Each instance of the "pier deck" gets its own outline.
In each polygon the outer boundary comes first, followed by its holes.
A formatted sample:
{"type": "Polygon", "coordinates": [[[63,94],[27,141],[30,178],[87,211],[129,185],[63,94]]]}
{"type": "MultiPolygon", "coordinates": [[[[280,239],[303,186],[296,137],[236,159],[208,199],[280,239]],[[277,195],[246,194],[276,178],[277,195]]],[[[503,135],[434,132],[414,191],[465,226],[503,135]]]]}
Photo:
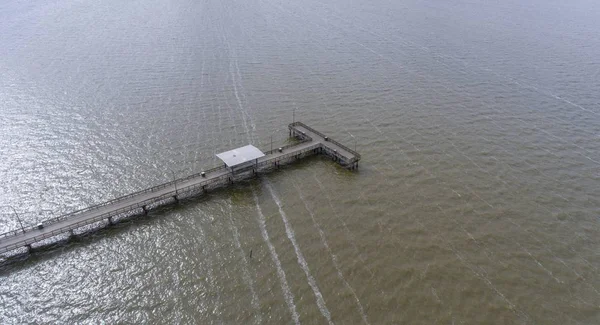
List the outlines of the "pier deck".
{"type": "Polygon", "coordinates": [[[159,185],[55,218],[44,221],[41,229],[34,226],[27,227],[23,230],[17,230],[6,233],[0,235],[0,254],[23,247],[31,248],[31,244],[56,236],[93,223],[105,220],[112,224],[114,217],[137,212],[146,214],[151,207],[172,202],[177,202],[180,198],[197,194],[213,187],[233,182],[249,174],[254,174],[259,171],[270,168],[277,167],[281,164],[314,154],[325,154],[343,166],[352,169],[357,168],[360,155],[354,151],[300,122],[294,122],[288,126],[291,135],[299,139],[299,143],[268,151],[251,166],[243,170],[237,170],[222,166],[159,185]]]}

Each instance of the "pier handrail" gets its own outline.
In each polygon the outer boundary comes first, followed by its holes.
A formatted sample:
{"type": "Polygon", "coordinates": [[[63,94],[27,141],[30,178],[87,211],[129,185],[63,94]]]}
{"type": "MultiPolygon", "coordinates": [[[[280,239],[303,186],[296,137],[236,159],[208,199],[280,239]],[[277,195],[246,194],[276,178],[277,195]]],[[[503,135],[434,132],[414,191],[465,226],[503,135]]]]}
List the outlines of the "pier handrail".
{"type": "MultiPolygon", "coordinates": [[[[79,214],[95,210],[108,205],[120,202],[135,196],[138,195],[156,191],[169,186],[200,176],[203,172],[207,174],[227,168],[223,165],[189,175],[185,177],[170,181],[148,188],[131,193],[81,209],[66,213],[56,217],[44,220],[43,224],[46,226],[56,223],[79,214]]],[[[17,235],[23,232],[22,230],[12,230],[1,234],[0,235],[0,239],[17,235]]],[[[305,142],[311,141],[310,137],[307,137],[308,139],[303,140],[298,143],[289,144],[281,147],[284,150],[305,142]]],[[[23,229],[27,232],[38,229],[35,226],[27,226],[23,229]]],[[[277,149],[266,151],[265,154],[270,154],[279,150],[277,149]]],[[[185,187],[179,190],[184,191],[185,187]]]]}
{"type": "MultiPolygon", "coordinates": [[[[98,209],[107,205],[117,203],[125,200],[134,196],[159,190],[168,186],[200,176],[202,172],[199,172],[188,176],[161,184],[148,188],[125,195],[97,204],[61,215],[44,221],[44,225],[49,225],[71,217],[76,215],[98,209]]],[[[22,232],[22,230],[13,230],[0,234],[0,239],[16,235],[22,232]]],[[[208,173],[223,169],[227,168],[223,166],[219,166],[203,171],[203,172],[208,173]]],[[[36,226],[25,226],[25,232],[37,229],[36,226]]]]}
{"type": "MultiPolygon", "coordinates": [[[[356,158],[355,160],[359,160],[361,159],[361,155],[357,152],[338,142],[330,138],[329,137],[327,141],[331,142],[342,148],[348,152],[353,154],[356,158]]],[[[291,128],[295,126],[300,126],[311,131],[312,132],[324,138],[328,137],[324,134],[316,130],[301,122],[294,122],[288,125],[291,128]]]]}
{"type": "Polygon", "coordinates": [[[271,154],[279,150],[279,148],[280,148],[284,151],[299,144],[312,141],[312,139],[311,138],[307,136],[306,139],[302,140],[298,142],[286,145],[272,150],[265,151],[264,154],[267,155],[271,154]]]}
{"type": "MultiPolygon", "coordinates": [[[[63,233],[71,229],[75,229],[85,225],[91,224],[95,222],[103,220],[109,217],[119,215],[147,205],[155,203],[159,201],[167,199],[173,196],[176,191],[172,191],[162,195],[149,199],[131,204],[119,209],[107,212],[90,219],[83,220],[74,224],[57,229],[49,233],[34,237],[31,241],[31,243],[63,233]]],[[[199,184],[191,185],[185,187],[178,190],[178,192],[187,192],[215,182],[218,180],[213,179],[211,180],[207,180],[199,184]]],[[[1,253],[29,244],[28,240],[11,245],[0,251],[1,253]]],[[[94,206],[98,208],[105,205],[109,202],[124,198],[122,197],[94,206]]],[[[27,227],[25,232],[36,231],[37,227],[27,227]]],[[[12,231],[5,234],[18,235],[22,231],[12,231]]],[[[87,209],[82,209],[70,214],[62,215],[65,216],[70,216],[87,209]]],[[[152,188],[164,188],[166,183],[152,188]]],[[[50,219],[51,222],[44,224],[49,225],[55,222],[56,219],[50,219]]],[[[218,178],[229,177],[230,173],[229,173],[218,178]]],[[[213,170],[224,169],[224,167],[219,167],[217,168],[213,168],[213,170]]],[[[146,193],[148,189],[143,191],[139,191],[139,193],[146,193]]],[[[0,238],[5,237],[3,233],[0,238]]]]}
{"type": "MultiPolygon", "coordinates": [[[[97,204],[61,215],[53,218],[44,220],[44,226],[48,226],[66,219],[70,218],[79,214],[95,210],[108,205],[120,202],[135,196],[156,191],[175,184],[186,181],[190,179],[199,177],[203,172],[207,174],[227,168],[223,165],[196,173],[171,181],[138,191],[125,195],[97,204]]],[[[20,230],[13,230],[0,234],[0,239],[15,236],[24,231],[19,229],[20,230]]],[[[23,229],[27,232],[33,231],[38,228],[35,226],[27,226],[23,229]]],[[[298,145],[298,142],[281,147],[285,150],[294,146],[298,145]]],[[[179,192],[183,192],[188,190],[188,186],[180,189],[179,192]]],[[[128,211],[137,208],[133,206],[128,206],[126,210],[128,211]]],[[[272,162],[272,159],[261,163],[261,165],[272,162]]],[[[172,196],[172,192],[163,196],[166,198],[172,196]]],[[[266,151],[267,154],[277,151],[279,149],[275,149],[272,151],[266,151]]],[[[310,141],[309,139],[305,139],[299,143],[310,141]]],[[[109,215],[102,215],[103,219],[109,215]]],[[[148,204],[145,201],[143,205],[148,204]]]]}
{"type": "MultiPolygon", "coordinates": [[[[194,174],[181,178],[174,180],[145,189],[125,195],[92,206],[69,213],[60,216],[49,220],[53,220],[60,221],[65,217],[69,217],[73,215],[94,210],[107,205],[116,203],[132,197],[138,195],[158,190],[186,180],[200,176],[202,172],[198,172],[194,174]]],[[[221,166],[209,169],[203,172],[208,173],[216,171],[221,169],[225,169],[227,167],[221,166]]]]}
{"type": "MultiPolygon", "coordinates": [[[[0,234],[0,240],[9,237],[18,237],[23,233],[23,238],[19,239],[15,238],[16,243],[0,248],[0,253],[29,244],[87,225],[109,218],[127,213],[143,207],[144,211],[149,206],[174,197],[176,199],[183,193],[190,193],[200,189],[204,191],[206,186],[210,186],[235,177],[234,173],[224,165],[215,167],[193,174],[116,198],[43,221],[42,227],[32,225],[0,234]],[[93,211],[114,204],[120,204],[120,208],[113,207],[85,216],[86,212],[93,211]],[[81,218],[65,225],[55,224],[70,218],[81,218]],[[55,228],[47,232],[43,231],[39,233],[32,233],[51,226],[55,228]],[[136,196],[141,197],[125,201],[136,196]],[[147,193],[152,193],[152,195],[143,195],[147,193]],[[168,187],[174,187],[165,190],[168,187]]],[[[297,158],[311,151],[325,153],[333,157],[344,166],[355,163],[362,158],[360,154],[301,122],[295,122],[288,125],[288,127],[300,141],[271,150],[265,151],[265,155],[275,154],[275,157],[266,157],[257,162],[256,168],[269,165],[278,166],[280,161],[293,157],[297,158]],[[307,144],[288,152],[287,150],[315,140],[314,144],[307,144]],[[323,139],[311,139],[316,135],[323,139]],[[333,148],[326,143],[334,144],[333,148]],[[297,128],[302,127],[306,132],[297,128]]]]}
{"type": "MultiPolygon", "coordinates": [[[[93,218],[84,220],[32,238],[31,240],[26,240],[6,247],[0,251],[1,254],[16,248],[43,240],[65,232],[74,229],[100,221],[110,217],[119,215],[171,197],[177,192],[175,190],[162,195],[126,206],[122,208],[101,214],[93,218]]],[[[44,224],[49,225],[59,221],[58,218],[63,218],[73,216],[77,214],[97,209],[108,204],[120,201],[133,195],[146,193],[152,190],[161,189],[175,182],[172,181],[167,183],[162,184],[99,204],[86,209],[82,209],[60,217],[47,220],[44,224]]],[[[316,149],[322,146],[318,143],[306,148],[300,152],[294,152],[260,162],[257,166],[262,166],[271,164],[275,161],[286,159],[292,156],[316,149]]],[[[198,184],[190,185],[179,189],[178,193],[188,192],[216,182],[223,178],[227,178],[232,174],[230,172],[221,176],[217,179],[207,180],[198,184]]],[[[0,238],[7,237],[6,234],[17,235],[22,231],[11,231],[0,235],[0,238]]],[[[204,171],[206,172],[218,171],[227,167],[221,166],[204,171]]],[[[25,228],[25,232],[36,231],[37,227],[34,226],[25,228]]],[[[179,180],[191,179],[194,175],[198,176],[202,173],[198,173],[179,180]]],[[[284,146],[288,148],[298,144],[284,146]]],[[[302,143],[307,141],[300,141],[302,143]]]]}
{"type": "Polygon", "coordinates": [[[283,160],[293,156],[307,152],[323,146],[319,143],[313,145],[306,148],[299,152],[295,152],[289,153],[279,157],[267,160],[264,161],[257,164],[257,167],[268,165],[273,163],[273,161],[279,160],[283,160]]]}

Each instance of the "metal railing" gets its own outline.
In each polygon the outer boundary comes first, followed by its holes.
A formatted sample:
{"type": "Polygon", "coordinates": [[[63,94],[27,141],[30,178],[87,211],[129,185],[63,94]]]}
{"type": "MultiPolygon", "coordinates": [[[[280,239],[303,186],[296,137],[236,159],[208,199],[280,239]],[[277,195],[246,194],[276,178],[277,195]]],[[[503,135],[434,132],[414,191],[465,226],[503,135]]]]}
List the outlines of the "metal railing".
{"type": "MultiPolygon", "coordinates": [[[[161,195],[145,200],[136,202],[116,210],[112,210],[91,218],[87,218],[76,223],[61,227],[50,232],[44,232],[43,234],[22,240],[14,244],[1,248],[0,249],[0,253],[2,253],[49,238],[68,231],[106,219],[112,217],[141,208],[145,207],[152,204],[169,199],[176,195],[176,193],[183,193],[206,187],[229,177],[232,173],[228,172],[228,173],[212,179],[207,180],[198,184],[189,185],[176,191],[170,191],[161,195]]],[[[37,227],[30,227],[25,233],[18,231],[14,235],[24,234],[33,231],[38,231],[37,227]]],[[[142,194],[148,191],[140,191],[142,194]]],[[[96,205],[96,209],[98,209],[100,205],[96,205]]],[[[72,217],[77,217],[77,215],[73,215],[72,217]]],[[[8,232],[12,234],[16,232],[8,232]]],[[[159,187],[164,188],[164,186],[159,187]]],[[[92,210],[87,210],[88,212],[92,210]]]]}
{"type": "MultiPolygon", "coordinates": [[[[181,182],[201,176],[202,172],[200,172],[178,179],[135,192],[107,201],[81,209],[65,214],[59,216],[54,218],[48,219],[43,222],[44,226],[48,226],[63,220],[69,219],[78,215],[104,207],[108,205],[115,204],[136,196],[152,192],[154,192],[181,182]]],[[[14,230],[0,234],[0,239],[14,236],[24,232],[21,230],[14,230]]],[[[203,171],[203,172],[207,174],[220,170],[226,169],[226,166],[221,166],[213,168],[203,171]]],[[[28,226],[24,228],[26,233],[27,232],[38,229],[36,226],[28,226]]]]}
{"type": "Polygon", "coordinates": [[[334,140],[322,133],[316,130],[301,122],[296,122],[289,124],[290,129],[292,129],[296,126],[300,126],[310,131],[311,132],[316,134],[323,138],[328,138],[328,140],[326,141],[333,143],[339,147],[352,154],[356,158],[352,161],[357,161],[361,159],[361,155],[357,152],[340,143],[339,142],[334,140]]]}
{"type": "Polygon", "coordinates": [[[267,165],[271,165],[275,162],[278,162],[290,159],[299,155],[302,155],[310,151],[312,151],[323,146],[320,142],[300,150],[292,152],[267,160],[260,162],[256,165],[258,169],[259,168],[267,165]]]}
{"type": "MultiPolygon", "coordinates": [[[[196,184],[192,184],[145,200],[136,202],[121,208],[115,210],[111,210],[93,217],[82,220],[76,223],[67,225],[54,230],[50,232],[44,232],[38,236],[30,237],[6,247],[0,249],[0,253],[2,253],[46,239],[68,231],[112,217],[157,203],[173,197],[182,193],[188,193],[200,189],[204,190],[208,186],[235,177],[231,171],[227,171],[227,173],[196,184]]],[[[49,219],[43,222],[44,227],[48,227],[65,220],[75,218],[85,213],[100,209],[109,205],[119,203],[131,198],[148,193],[155,192],[170,186],[201,177],[203,172],[207,178],[213,173],[225,170],[228,168],[222,165],[178,179],[132,193],[98,204],[62,215],[55,218],[49,219]]],[[[262,161],[256,164],[257,169],[279,162],[303,155],[311,151],[317,154],[316,149],[324,147],[322,143],[320,142],[308,147],[262,161]]],[[[22,230],[15,230],[0,234],[0,239],[16,236],[40,230],[35,226],[29,226],[22,230]]],[[[299,131],[294,128],[300,126],[324,138],[327,136],[300,122],[296,122],[289,125],[290,130],[299,131]]],[[[304,143],[312,141],[312,137],[304,133],[300,142],[281,147],[283,152],[304,143]]],[[[360,160],[360,154],[350,149],[336,141],[329,138],[328,141],[336,145],[354,155],[351,162],[360,160]]],[[[279,151],[279,147],[277,149],[266,151],[266,155],[272,154],[279,151]]]]}
{"type": "MultiPolygon", "coordinates": [[[[192,192],[198,190],[203,189],[207,186],[227,180],[231,177],[236,177],[230,172],[212,179],[209,179],[200,183],[187,186],[143,201],[139,201],[130,205],[89,218],[80,221],[76,223],[65,226],[52,231],[43,233],[38,236],[31,237],[0,249],[0,253],[4,253],[24,246],[32,244],[81,227],[135,210],[165,200],[169,199],[176,195],[176,192],[180,194],[192,192]]],[[[321,143],[317,143],[298,151],[295,151],[279,156],[259,162],[256,166],[258,168],[271,165],[276,162],[284,161],[297,156],[302,155],[321,147],[321,143]]],[[[110,202],[122,201],[122,197],[85,209],[80,210],[70,215],[73,217],[82,213],[91,211],[107,205],[110,202]]],[[[163,188],[167,186],[166,184],[171,184],[174,182],[170,182],[128,195],[128,198],[138,194],[148,193],[150,189],[163,188]]],[[[26,233],[40,230],[35,227],[26,228],[26,233]]],[[[218,171],[226,167],[218,167],[208,170],[210,172],[218,171]]],[[[191,175],[182,179],[184,181],[195,177],[191,175]]],[[[21,231],[8,232],[18,235],[21,231]]],[[[288,148],[299,145],[295,144],[287,147],[288,148]]],[[[193,175],[202,175],[200,173],[193,175]]]]}

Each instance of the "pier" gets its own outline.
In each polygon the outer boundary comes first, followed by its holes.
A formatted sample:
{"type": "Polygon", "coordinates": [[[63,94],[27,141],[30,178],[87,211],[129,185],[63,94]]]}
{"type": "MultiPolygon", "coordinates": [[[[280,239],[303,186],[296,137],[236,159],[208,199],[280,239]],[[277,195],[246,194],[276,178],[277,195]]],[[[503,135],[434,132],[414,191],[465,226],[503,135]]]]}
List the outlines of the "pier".
{"type": "MultiPolygon", "coordinates": [[[[300,122],[295,122],[288,125],[289,135],[299,140],[297,143],[273,149],[252,157],[248,160],[227,165],[228,159],[238,159],[234,153],[224,160],[223,165],[130,194],[96,205],[47,220],[36,226],[32,226],[0,234],[0,254],[25,247],[30,251],[32,244],[66,233],[72,233],[75,229],[98,222],[107,221],[111,225],[116,217],[128,214],[147,214],[150,209],[162,205],[177,202],[182,198],[195,196],[211,189],[233,183],[252,176],[259,172],[278,168],[282,164],[286,164],[308,156],[320,154],[325,155],[344,167],[350,169],[356,169],[361,156],[355,151],[300,122]]],[[[249,153],[254,154],[257,149],[251,146],[246,147],[251,147],[249,153]]]]}

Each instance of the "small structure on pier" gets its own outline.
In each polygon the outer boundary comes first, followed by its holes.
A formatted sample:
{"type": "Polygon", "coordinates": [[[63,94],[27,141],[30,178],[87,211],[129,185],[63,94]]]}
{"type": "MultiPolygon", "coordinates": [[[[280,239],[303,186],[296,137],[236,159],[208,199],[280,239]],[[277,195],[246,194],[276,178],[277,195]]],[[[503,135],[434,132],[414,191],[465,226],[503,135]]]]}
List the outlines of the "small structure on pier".
{"type": "Polygon", "coordinates": [[[242,147],[231,150],[217,154],[216,156],[224,162],[225,166],[229,168],[232,172],[245,170],[258,164],[258,159],[264,157],[265,155],[262,151],[252,145],[249,145],[242,147]]]}

